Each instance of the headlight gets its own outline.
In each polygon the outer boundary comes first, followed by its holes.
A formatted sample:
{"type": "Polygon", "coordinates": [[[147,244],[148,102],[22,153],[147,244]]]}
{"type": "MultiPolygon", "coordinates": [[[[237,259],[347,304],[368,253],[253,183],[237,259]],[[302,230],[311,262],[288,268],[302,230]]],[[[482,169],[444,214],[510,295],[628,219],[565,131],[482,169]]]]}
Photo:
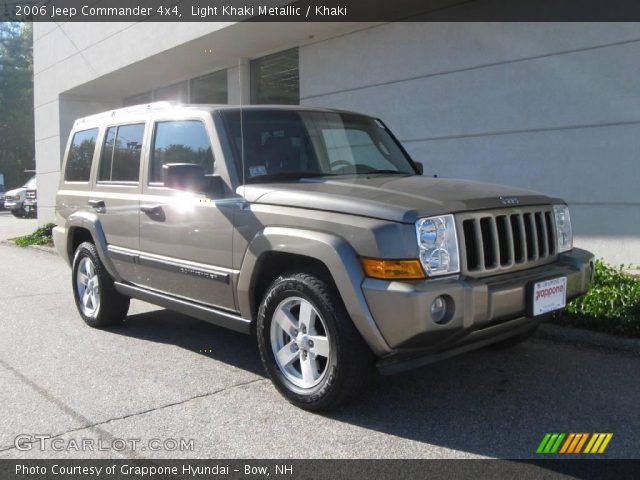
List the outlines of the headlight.
{"type": "Polygon", "coordinates": [[[14,196],[14,200],[17,201],[19,201],[21,197],[19,196],[21,195],[17,194],[14,196]]]}
{"type": "Polygon", "coordinates": [[[568,205],[553,205],[556,228],[557,248],[558,253],[564,252],[572,249],[572,229],[568,205]]]}
{"type": "Polygon", "coordinates": [[[456,273],[460,272],[459,261],[459,255],[457,237],[454,215],[443,215],[445,216],[430,217],[421,219],[416,222],[416,231],[419,248],[420,259],[427,276],[435,276],[456,273]]]}

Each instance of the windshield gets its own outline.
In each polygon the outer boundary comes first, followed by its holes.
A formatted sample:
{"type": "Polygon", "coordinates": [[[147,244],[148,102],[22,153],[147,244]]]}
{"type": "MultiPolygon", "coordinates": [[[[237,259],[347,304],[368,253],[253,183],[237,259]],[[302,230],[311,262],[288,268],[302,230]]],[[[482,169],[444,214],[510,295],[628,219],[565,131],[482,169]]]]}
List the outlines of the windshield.
{"type": "Polygon", "coordinates": [[[33,176],[24,184],[23,188],[30,189],[36,189],[36,178],[37,177],[33,176]]]}
{"type": "Polygon", "coordinates": [[[247,183],[314,176],[372,174],[389,174],[412,175],[416,173],[410,160],[381,122],[361,115],[329,112],[278,110],[249,110],[243,110],[241,124],[239,110],[223,111],[222,114],[234,143],[238,171],[242,172],[242,153],[244,149],[244,178],[247,183]]]}

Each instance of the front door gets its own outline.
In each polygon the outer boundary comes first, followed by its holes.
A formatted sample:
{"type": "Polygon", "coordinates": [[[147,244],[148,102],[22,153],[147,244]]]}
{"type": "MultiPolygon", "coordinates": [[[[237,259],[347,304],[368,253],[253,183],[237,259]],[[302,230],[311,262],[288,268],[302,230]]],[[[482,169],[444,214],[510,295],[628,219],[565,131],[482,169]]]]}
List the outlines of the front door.
{"type": "Polygon", "coordinates": [[[164,186],[162,176],[162,165],[169,163],[191,163],[200,164],[208,175],[212,175],[216,169],[211,141],[213,137],[213,125],[210,117],[203,116],[177,120],[157,118],[152,124],[153,131],[146,167],[146,172],[140,204],[139,222],[140,228],[140,254],[138,268],[137,283],[148,288],[201,303],[229,310],[236,310],[232,286],[235,272],[232,268],[232,246],[233,216],[238,204],[234,199],[214,198],[211,194],[186,192],[170,189],[164,186]]]}

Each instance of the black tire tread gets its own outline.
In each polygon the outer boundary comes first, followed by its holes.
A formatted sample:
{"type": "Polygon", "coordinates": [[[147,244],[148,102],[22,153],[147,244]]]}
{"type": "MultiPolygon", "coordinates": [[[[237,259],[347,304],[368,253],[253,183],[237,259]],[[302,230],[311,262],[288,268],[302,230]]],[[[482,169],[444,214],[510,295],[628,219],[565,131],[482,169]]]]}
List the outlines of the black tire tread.
{"type": "Polygon", "coordinates": [[[275,386],[285,398],[295,405],[308,410],[318,411],[332,409],[352,401],[368,388],[373,378],[374,368],[373,355],[352,322],[333,283],[324,279],[320,273],[290,272],[276,278],[269,288],[259,308],[257,324],[257,334],[262,362],[275,386]],[[329,373],[333,378],[327,379],[322,389],[311,395],[302,395],[290,390],[271,372],[271,368],[278,368],[272,357],[269,332],[264,326],[266,321],[265,314],[266,310],[276,295],[287,290],[300,290],[306,286],[315,297],[314,303],[320,303],[319,307],[325,317],[330,314],[335,320],[336,328],[331,333],[338,345],[341,353],[340,362],[335,366],[334,371],[329,373]]]}
{"type": "Polygon", "coordinates": [[[113,280],[101,261],[96,248],[94,244],[90,242],[83,242],[77,248],[74,255],[72,281],[72,285],[76,306],[85,323],[94,328],[104,328],[121,323],[126,319],[130,304],[130,299],[116,291],[113,280]],[[84,314],[80,308],[76,290],[76,267],[79,260],[83,256],[90,256],[94,264],[99,279],[100,291],[100,308],[96,317],[89,317],[84,314]]]}

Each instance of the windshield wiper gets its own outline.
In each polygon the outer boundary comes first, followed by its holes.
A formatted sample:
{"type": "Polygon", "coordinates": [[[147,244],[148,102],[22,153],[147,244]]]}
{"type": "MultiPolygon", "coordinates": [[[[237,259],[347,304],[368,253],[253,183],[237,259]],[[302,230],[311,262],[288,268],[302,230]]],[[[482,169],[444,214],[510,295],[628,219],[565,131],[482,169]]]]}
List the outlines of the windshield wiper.
{"type": "Polygon", "coordinates": [[[331,173],[313,172],[285,172],[281,173],[262,175],[254,177],[247,179],[247,183],[258,183],[282,180],[295,180],[303,178],[313,178],[329,176],[333,176],[336,175],[331,173]]]}
{"type": "Polygon", "coordinates": [[[387,170],[381,169],[383,170],[373,170],[369,172],[363,173],[367,175],[372,174],[387,174],[406,175],[412,175],[412,173],[405,172],[394,170],[387,170]]]}

